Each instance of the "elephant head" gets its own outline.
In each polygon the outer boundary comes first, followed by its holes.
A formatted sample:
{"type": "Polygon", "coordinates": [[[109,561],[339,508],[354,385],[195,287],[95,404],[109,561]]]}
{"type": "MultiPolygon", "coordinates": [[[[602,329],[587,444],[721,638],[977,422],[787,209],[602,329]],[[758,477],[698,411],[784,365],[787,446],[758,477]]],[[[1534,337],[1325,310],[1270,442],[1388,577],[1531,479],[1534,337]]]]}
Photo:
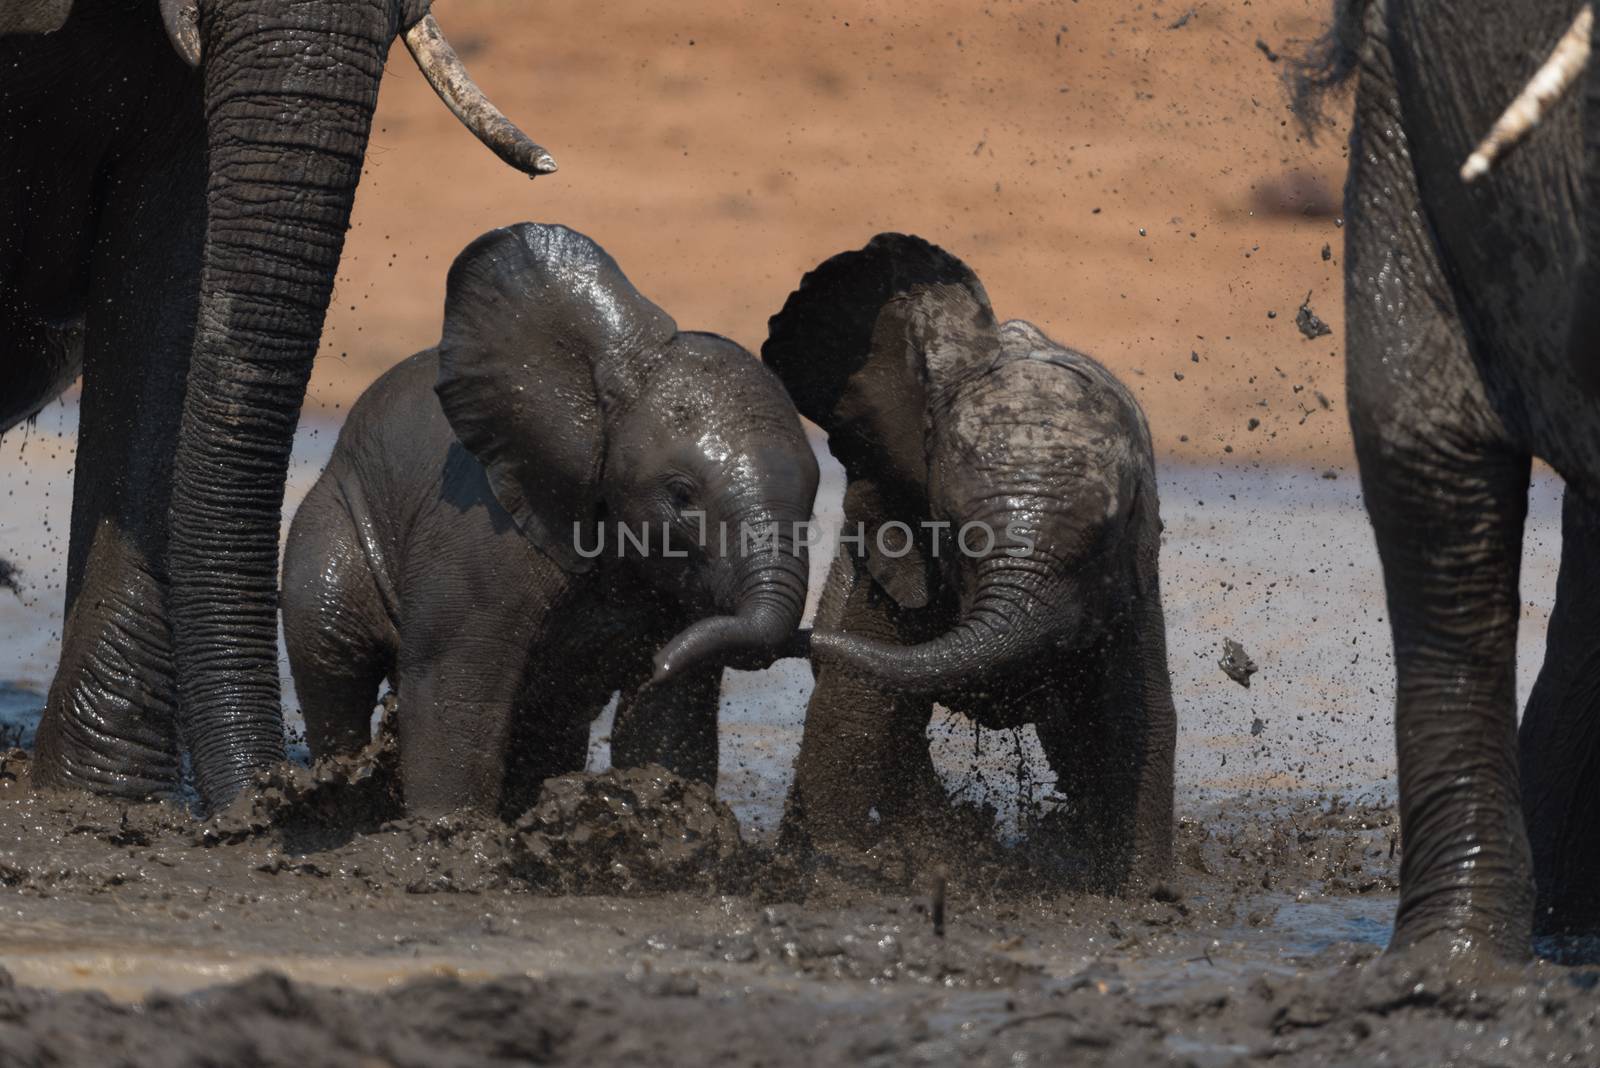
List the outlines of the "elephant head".
{"type": "Polygon", "coordinates": [[[1096,554],[1118,551],[1148,470],[1148,433],[1133,401],[1098,364],[1057,346],[1027,322],[997,323],[983,287],[966,265],[926,240],[899,234],[880,234],[861,250],[834,256],[809,273],[771,322],[762,357],[783,379],[801,412],[824,428],[849,480],[846,519],[853,499],[866,525],[858,548],[873,579],[905,609],[950,597],[959,609],[955,625],[921,644],[901,646],[842,633],[816,633],[811,644],[817,661],[841,663],[888,690],[935,695],[978,690],[991,696],[1030,685],[1026,666],[1053,648],[1078,641],[1086,602],[1118,569],[1095,567],[1096,554]],[[1063,388],[1070,376],[1092,379],[1089,388],[1063,388]]]}
{"type": "Polygon", "coordinates": [[[809,566],[803,537],[796,540],[796,525],[809,521],[818,479],[817,464],[781,383],[747,351],[723,336],[679,331],[672,318],[636,290],[609,256],[589,238],[561,226],[527,223],[486,233],[459,256],[449,275],[437,394],[455,434],[484,466],[496,497],[535,546],[570,572],[583,572],[625,550],[642,575],[700,616],[656,655],[658,682],[702,662],[777,650],[795,634],[805,602],[809,566]]]}

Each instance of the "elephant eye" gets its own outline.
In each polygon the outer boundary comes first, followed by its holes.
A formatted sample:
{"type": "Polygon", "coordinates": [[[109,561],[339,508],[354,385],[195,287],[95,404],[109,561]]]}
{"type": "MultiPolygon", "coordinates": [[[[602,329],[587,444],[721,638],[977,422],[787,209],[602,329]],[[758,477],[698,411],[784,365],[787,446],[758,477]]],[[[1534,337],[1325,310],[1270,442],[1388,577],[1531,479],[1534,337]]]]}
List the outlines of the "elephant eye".
{"type": "Polygon", "coordinates": [[[687,478],[675,477],[669,480],[666,486],[667,497],[674,508],[681,511],[693,503],[694,499],[694,486],[687,478]]]}

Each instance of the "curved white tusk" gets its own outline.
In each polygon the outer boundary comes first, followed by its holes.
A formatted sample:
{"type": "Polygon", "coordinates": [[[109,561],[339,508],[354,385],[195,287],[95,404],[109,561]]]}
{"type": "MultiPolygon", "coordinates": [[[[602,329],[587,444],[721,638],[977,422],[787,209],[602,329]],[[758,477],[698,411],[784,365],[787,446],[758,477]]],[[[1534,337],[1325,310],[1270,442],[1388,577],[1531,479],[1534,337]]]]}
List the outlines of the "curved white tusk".
{"type": "Polygon", "coordinates": [[[202,49],[198,26],[199,16],[197,0],[160,0],[160,10],[169,40],[177,53],[190,68],[198,67],[201,59],[202,49]]]}
{"type": "Polygon", "coordinates": [[[428,83],[456,116],[474,135],[509,165],[531,176],[554,173],[558,166],[547,151],[532,141],[503,114],[471,79],[461,61],[442,33],[434,16],[429,13],[404,33],[405,43],[428,83]]]}
{"type": "Polygon", "coordinates": [[[1592,6],[1585,3],[1545,63],[1534,75],[1463,165],[1459,176],[1468,184],[1487,174],[1498,158],[1517,144],[1540,123],[1548,112],[1576,83],[1590,57],[1590,42],[1593,20],[1592,6]]]}

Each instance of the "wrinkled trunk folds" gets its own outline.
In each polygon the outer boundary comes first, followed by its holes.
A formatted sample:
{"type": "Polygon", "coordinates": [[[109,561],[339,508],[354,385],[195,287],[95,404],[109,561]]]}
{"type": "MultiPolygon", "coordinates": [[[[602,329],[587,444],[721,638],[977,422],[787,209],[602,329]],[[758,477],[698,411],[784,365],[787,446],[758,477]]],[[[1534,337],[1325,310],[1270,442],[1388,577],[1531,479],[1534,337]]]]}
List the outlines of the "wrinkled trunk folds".
{"type": "Polygon", "coordinates": [[[812,639],[814,654],[822,661],[840,664],[886,690],[909,695],[936,695],[1004,681],[1004,673],[1014,667],[1021,670],[1049,646],[1059,641],[1076,624],[1076,598],[1060,595],[1042,596],[1037,570],[1002,559],[989,559],[979,565],[975,596],[958,621],[946,632],[921,644],[905,646],[838,633],[816,633],[812,639]]]}
{"type": "Polygon", "coordinates": [[[235,796],[256,771],[284,758],[276,643],[277,547],[287,461],[350,216],[388,45],[396,30],[388,5],[373,3],[263,3],[203,3],[200,16],[210,171],[201,301],[174,476],[170,565],[182,733],[203,801],[214,808],[235,796]]]}
{"type": "Polygon", "coordinates": [[[684,629],[656,655],[654,682],[661,682],[706,661],[739,659],[741,654],[751,654],[759,666],[793,650],[806,599],[809,571],[808,552],[785,537],[780,539],[773,552],[754,553],[739,562],[735,614],[707,617],[684,629]]]}

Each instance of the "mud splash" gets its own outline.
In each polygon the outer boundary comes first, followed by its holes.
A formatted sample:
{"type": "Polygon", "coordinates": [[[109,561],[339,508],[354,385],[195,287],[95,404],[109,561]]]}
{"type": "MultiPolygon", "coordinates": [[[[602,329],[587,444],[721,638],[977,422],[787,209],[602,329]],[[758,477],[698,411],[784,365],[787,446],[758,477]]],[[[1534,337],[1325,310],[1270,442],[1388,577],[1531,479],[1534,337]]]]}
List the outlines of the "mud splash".
{"type": "Polygon", "coordinates": [[[629,893],[675,890],[721,891],[749,888],[753,862],[740,837],[737,818],[708,785],[680,779],[658,766],[640,769],[612,770],[597,775],[575,774],[546,780],[537,804],[514,827],[528,882],[535,888],[558,893],[629,893]]]}

